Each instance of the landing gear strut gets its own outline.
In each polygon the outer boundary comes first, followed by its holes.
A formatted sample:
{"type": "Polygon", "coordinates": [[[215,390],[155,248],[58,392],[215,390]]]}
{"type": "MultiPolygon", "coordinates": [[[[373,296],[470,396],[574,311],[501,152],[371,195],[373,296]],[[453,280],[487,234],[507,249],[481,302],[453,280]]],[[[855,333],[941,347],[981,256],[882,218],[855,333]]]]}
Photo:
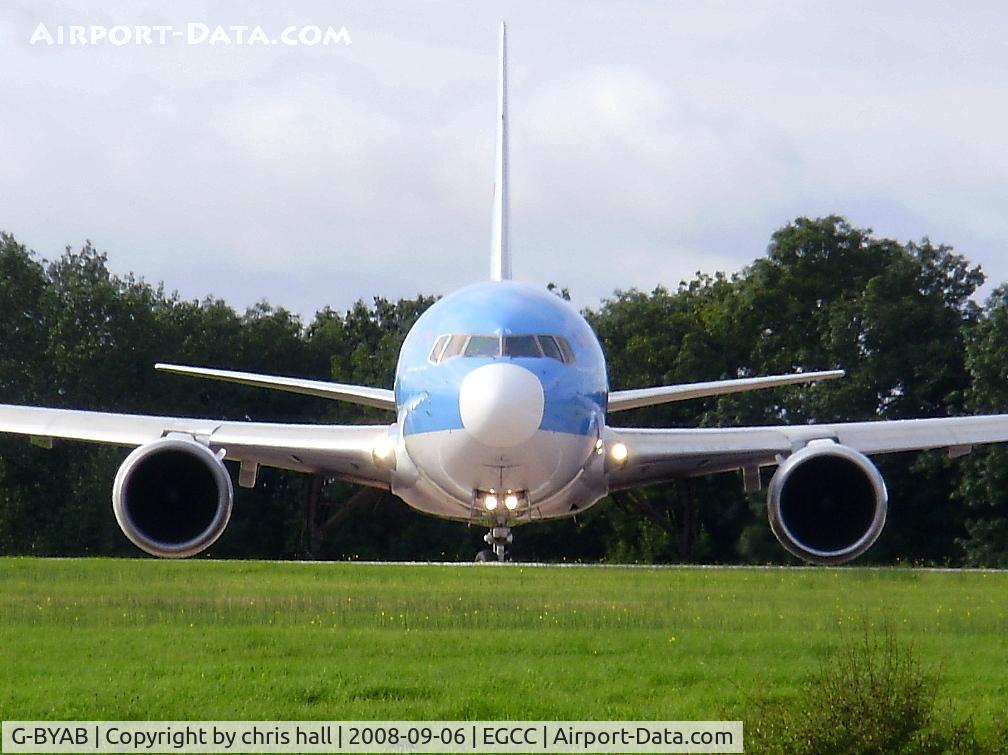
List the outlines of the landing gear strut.
{"type": "Polygon", "coordinates": [[[484,562],[491,561],[495,559],[499,562],[504,562],[510,560],[510,548],[513,538],[510,527],[502,526],[497,526],[492,528],[484,537],[484,541],[490,546],[492,550],[483,550],[478,553],[476,557],[476,562],[484,562]]]}

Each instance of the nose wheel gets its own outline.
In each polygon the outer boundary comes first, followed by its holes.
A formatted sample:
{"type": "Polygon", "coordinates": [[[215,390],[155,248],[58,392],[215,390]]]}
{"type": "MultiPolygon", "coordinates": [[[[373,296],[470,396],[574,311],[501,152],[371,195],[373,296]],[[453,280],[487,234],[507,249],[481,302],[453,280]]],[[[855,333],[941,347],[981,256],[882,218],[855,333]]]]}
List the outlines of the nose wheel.
{"type": "Polygon", "coordinates": [[[490,550],[484,549],[478,553],[475,560],[479,562],[489,562],[493,561],[504,562],[510,560],[510,548],[513,538],[510,527],[502,526],[492,527],[484,537],[484,541],[490,546],[490,550]]]}

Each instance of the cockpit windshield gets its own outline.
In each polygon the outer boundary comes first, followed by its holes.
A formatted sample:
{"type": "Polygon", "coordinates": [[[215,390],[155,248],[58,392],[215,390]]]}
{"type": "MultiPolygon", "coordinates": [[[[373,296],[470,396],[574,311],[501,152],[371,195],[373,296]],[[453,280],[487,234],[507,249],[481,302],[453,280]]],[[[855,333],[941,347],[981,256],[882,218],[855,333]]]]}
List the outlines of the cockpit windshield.
{"type": "Polygon", "coordinates": [[[504,356],[517,357],[539,357],[543,356],[543,352],[539,345],[537,337],[530,335],[522,336],[505,336],[503,339],[503,352],[504,356]]]}
{"type": "Polygon", "coordinates": [[[469,337],[463,356],[470,357],[492,357],[500,355],[500,339],[495,336],[473,335],[469,337]]]}
{"type": "Polygon", "coordinates": [[[549,358],[564,363],[573,363],[574,354],[567,340],[563,336],[543,335],[507,335],[503,336],[476,334],[443,334],[436,339],[429,356],[431,362],[437,364],[454,357],[466,357],[549,358]]]}

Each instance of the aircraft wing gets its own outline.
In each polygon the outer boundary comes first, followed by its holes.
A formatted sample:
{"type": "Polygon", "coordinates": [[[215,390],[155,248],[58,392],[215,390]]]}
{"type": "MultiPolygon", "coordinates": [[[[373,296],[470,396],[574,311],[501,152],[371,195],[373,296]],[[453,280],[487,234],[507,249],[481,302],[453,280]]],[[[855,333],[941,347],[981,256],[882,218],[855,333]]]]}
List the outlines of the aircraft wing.
{"type": "Polygon", "coordinates": [[[290,377],[282,377],[235,371],[157,363],[155,369],[163,372],[222,381],[343,401],[394,411],[396,407],[393,390],[290,377]]]}
{"type": "Polygon", "coordinates": [[[758,377],[733,379],[638,389],[610,391],[608,398],[608,409],[610,413],[619,411],[697,398],[714,396],[839,378],[844,376],[844,370],[830,370],[758,377]]]}
{"type": "Polygon", "coordinates": [[[53,439],[70,439],[129,447],[135,447],[173,433],[186,434],[207,443],[214,452],[225,450],[225,459],[304,472],[322,474],[363,484],[386,488],[390,481],[389,471],[375,462],[373,453],[376,447],[388,441],[388,425],[366,426],[343,426],[225,421],[121,414],[8,405],[0,405],[0,432],[29,436],[38,445],[50,445],[53,439]]]}
{"type": "Polygon", "coordinates": [[[656,429],[606,427],[606,444],[623,443],[627,449],[626,462],[609,470],[608,477],[611,491],[683,477],[777,464],[780,456],[785,456],[815,440],[832,440],[867,455],[903,451],[945,448],[954,456],[966,453],[975,445],[1008,441],[1008,415],[983,415],[983,416],[807,425],[730,428],[656,429]]]}

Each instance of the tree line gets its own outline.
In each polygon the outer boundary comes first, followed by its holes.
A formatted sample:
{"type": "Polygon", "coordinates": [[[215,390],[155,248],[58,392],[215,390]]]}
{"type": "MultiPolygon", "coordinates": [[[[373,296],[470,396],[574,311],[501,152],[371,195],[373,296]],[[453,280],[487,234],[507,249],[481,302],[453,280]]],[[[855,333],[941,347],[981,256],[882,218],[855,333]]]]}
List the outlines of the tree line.
{"type": "MultiPolygon", "coordinates": [[[[974,300],[983,272],[947,245],[882,239],[838,216],[797,219],[773,233],[765,254],[736,275],[698,273],[674,289],[620,290],[584,314],[600,336],[615,389],[841,367],[848,375],[839,381],[669,404],[614,416],[613,423],[640,426],[719,426],[929,417],[1003,411],[1008,404],[1008,286],[996,288],[982,307],[974,300]]],[[[91,242],[46,262],[6,232],[0,235],[0,402],[124,412],[288,422],[392,422],[384,412],[343,403],[157,373],[151,365],[164,361],[391,387],[400,341],[435,297],[359,302],[345,312],[324,308],[308,323],[284,308],[263,302],[240,313],[221,299],[186,300],[135,275],[115,276],[91,242]]],[[[523,527],[517,533],[516,556],[522,559],[644,562],[788,563],[767,526],[765,493],[744,494],[738,477],[728,474],[652,486],[613,496],[575,519],[523,527]]],[[[209,554],[218,557],[468,560],[478,548],[484,531],[418,514],[388,493],[264,468],[254,490],[238,489],[231,525],[209,554]]],[[[889,524],[863,562],[1008,566],[1008,450],[995,445],[951,461],[942,450],[876,457],[890,493],[889,524]]],[[[0,553],[50,555],[136,555],[110,515],[110,489],[115,472],[128,450],[63,441],[43,450],[18,437],[0,435],[0,553]]]]}

